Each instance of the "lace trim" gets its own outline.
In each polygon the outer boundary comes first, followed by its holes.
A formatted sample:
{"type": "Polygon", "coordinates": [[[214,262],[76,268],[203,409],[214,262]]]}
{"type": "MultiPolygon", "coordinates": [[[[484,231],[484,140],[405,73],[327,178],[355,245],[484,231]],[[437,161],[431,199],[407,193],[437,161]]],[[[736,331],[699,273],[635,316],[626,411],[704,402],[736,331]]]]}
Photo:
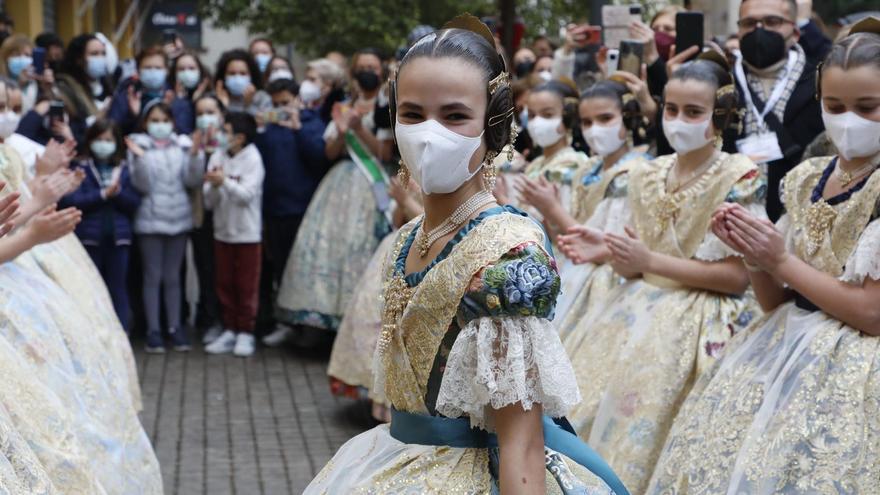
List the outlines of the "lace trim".
{"type": "MultiPolygon", "coordinates": [[[[732,257],[742,257],[742,255],[729,247],[722,241],[710,230],[706,235],[697,250],[694,256],[695,259],[708,262],[714,262],[726,259],[732,257]]],[[[757,203],[748,203],[745,207],[748,212],[757,217],[762,218],[766,217],[765,207],[761,204],[757,203]]]]}
{"type": "Polygon", "coordinates": [[[497,409],[520,402],[526,411],[536,404],[541,404],[546,415],[560,418],[581,400],[573,370],[558,336],[550,321],[537,317],[524,317],[495,319],[486,317],[473,320],[462,329],[451,350],[438,395],[436,408],[439,413],[451,418],[470,416],[471,426],[494,431],[494,419],[490,409],[497,409]]]}
{"type": "Polygon", "coordinates": [[[880,281],[880,220],[875,220],[869,224],[860,237],[857,245],[847,261],[845,271],[839,280],[859,285],[863,283],[866,277],[875,280],[880,281]]]}

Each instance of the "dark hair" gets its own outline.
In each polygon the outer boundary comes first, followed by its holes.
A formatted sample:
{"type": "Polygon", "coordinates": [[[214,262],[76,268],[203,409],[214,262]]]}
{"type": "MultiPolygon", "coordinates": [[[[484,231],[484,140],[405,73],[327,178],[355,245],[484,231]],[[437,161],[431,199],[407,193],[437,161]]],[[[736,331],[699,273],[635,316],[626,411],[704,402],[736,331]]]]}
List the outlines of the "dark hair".
{"type": "Polygon", "coordinates": [[[266,91],[270,96],[285,91],[290,92],[294,96],[298,96],[299,86],[294,80],[288,79],[278,79],[268,84],[266,91]]]}
{"type": "Polygon", "coordinates": [[[822,65],[822,70],[832,67],[838,67],[844,70],[870,65],[880,68],[880,34],[869,32],[859,32],[848,36],[834,44],[822,65]]]}
{"type": "Polygon", "coordinates": [[[0,12],[0,24],[4,24],[9,26],[13,28],[15,24],[13,18],[4,12],[0,12]]]}
{"type": "Polygon", "coordinates": [[[257,63],[250,53],[242,49],[233,49],[223,53],[217,63],[215,74],[215,79],[222,80],[225,78],[227,67],[232,61],[243,61],[248,67],[252,84],[257,89],[262,89],[263,87],[261,74],[257,63]]]}
{"type": "Polygon", "coordinates": [[[226,111],[226,108],[222,101],[212,92],[202,94],[198,99],[193,102],[193,115],[196,111],[195,107],[197,106],[198,102],[207,99],[213,100],[217,105],[221,113],[225,115],[226,111]]]}
{"type": "MultiPolygon", "coordinates": [[[[548,36],[543,35],[539,35],[534,38],[533,39],[529,47],[533,47],[537,42],[541,41],[545,41],[550,45],[551,49],[556,50],[557,46],[556,45],[548,36]]],[[[533,52],[535,50],[532,48],[533,52]]]]}
{"type": "Polygon", "coordinates": [[[624,125],[627,130],[637,133],[644,125],[644,120],[640,106],[636,98],[632,95],[624,84],[611,80],[603,80],[593,84],[581,93],[580,102],[595,98],[603,98],[615,102],[622,115],[624,125]]]}
{"type": "MultiPolygon", "coordinates": [[[[202,62],[196,53],[189,50],[186,50],[178,56],[171,62],[168,77],[168,81],[170,88],[175,89],[177,82],[177,64],[182,58],[187,56],[192,57],[195,61],[200,73],[201,82],[206,79],[210,79],[210,74],[206,66],[202,62]]],[[[195,88],[189,91],[194,92],[195,88]]]]}
{"type": "Polygon", "coordinates": [[[262,37],[258,37],[251,40],[248,46],[248,51],[253,48],[253,45],[259,42],[263,42],[269,45],[271,51],[274,57],[276,50],[272,41],[266,38],[262,37]]]}
{"type": "Polygon", "coordinates": [[[163,64],[167,67],[169,62],[168,57],[164,50],[158,46],[149,46],[139,51],[136,55],[135,59],[137,68],[139,68],[144,59],[149,57],[158,56],[163,59],[163,64]]]}
{"type": "MultiPolygon", "coordinates": [[[[284,61],[289,69],[293,74],[293,67],[289,60],[285,57],[277,55],[273,55],[268,63],[264,72],[262,76],[264,80],[264,85],[268,86],[269,82],[269,78],[271,74],[272,70],[272,64],[276,59],[284,61]]],[[[295,75],[294,78],[295,81],[295,75]]]]}
{"type": "MultiPolygon", "coordinates": [[[[789,15],[789,20],[796,21],[798,10],[797,0],[784,0],[782,1],[788,5],[789,15]]],[[[741,5],[745,4],[748,0],[742,0],[741,5]]]]}
{"type": "Polygon", "coordinates": [[[249,144],[255,139],[257,132],[257,126],[255,118],[251,114],[244,112],[229,112],[225,118],[225,122],[231,126],[233,134],[245,134],[245,145],[249,144]]]}
{"type": "Polygon", "coordinates": [[[126,151],[126,147],[123,142],[121,132],[118,126],[112,120],[104,118],[99,118],[87,130],[85,134],[85,148],[88,154],[94,158],[90,147],[92,142],[96,140],[99,136],[107,131],[111,131],[116,146],[116,150],[110,158],[110,162],[114,165],[118,165],[124,158],[126,151]]]}
{"type": "Polygon", "coordinates": [[[142,131],[146,131],[148,117],[154,110],[158,110],[166,114],[166,115],[174,126],[174,119],[171,107],[166,102],[156,99],[148,103],[142,112],[140,120],[139,126],[142,131]]]}
{"type": "Polygon", "coordinates": [[[44,48],[48,48],[52,46],[57,46],[63,49],[64,48],[64,44],[61,38],[57,34],[50,32],[44,32],[35,37],[35,45],[44,48]]]}
{"type": "MultiPolygon", "coordinates": [[[[90,80],[85,68],[86,66],[85,53],[88,43],[94,40],[99,41],[97,37],[90,33],[75,36],[69,43],[60,64],[59,68],[59,72],[67,74],[77,81],[86,90],[87,94],[91,95],[90,84],[90,80]]],[[[106,94],[108,87],[105,78],[101,78],[101,82],[106,94]]]]}
{"type": "Polygon", "coordinates": [[[551,80],[542,83],[531,90],[531,94],[542,92],[547,92],[552,94],[559,98],[563,108],[562,119],[563,124],[568,130],[577,127],[578,117],[578,95],[574,86],[560,80],[551,80]]]}
{"type": "Polygon", "coordinates": [[[711,59],[698,59],[682,66],[673,73],[670,80],[693,80],[706,83],[713,87],[716,95],[714,101],[713,124],[717,132],[722,132],[729,129],[736,129],[740,123],[739,102],[738,92],[732,85],[734,80],[726,67],[711,59]]]}
{"type": "MultiPolygon", "coordinates": [[[[496,48],[480,35],[468,30],[453,28],[438,31],[425,36],[415,43],[400,62],[397,74],[411,61],[418,58],[454,58],[463,60],[481,71],[486,85],[487,106],[484,138],[489,151],[500,152],[504,146],[508,144],[514,109],[511,87],[507,84],[499,86],[493,94],[489,93],[488,82],[506,71],[501,56],[497,53],[496,48]]],[[[392,131],[396,122],[396,98],[397,82],[395,78],[389,91],[392,131]]]]}

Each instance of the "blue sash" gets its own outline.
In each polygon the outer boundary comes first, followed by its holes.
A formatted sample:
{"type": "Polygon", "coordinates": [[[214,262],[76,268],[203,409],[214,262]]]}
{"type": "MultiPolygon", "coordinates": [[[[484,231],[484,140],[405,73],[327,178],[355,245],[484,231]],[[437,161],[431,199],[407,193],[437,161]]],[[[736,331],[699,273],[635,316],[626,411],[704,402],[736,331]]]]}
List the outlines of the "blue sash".
{"type": "MultiPolygon", "coordinates": [[[[454,419],[392,410],[392,421],[390,427],[390,435],[402,443],[435,446],[447,446],[457,448],[498,448],[497,436],[482,429],[471,428],[469,419],[465,418],[454,419]]],[[[555,420],[545,415],[543,419],[544,442],[546,447],[567,457],[584,467],[601,479],[618,495],[629,495],[628,490],[606,462],[575,434],[568,421],[563,418],[555,420]]]]}

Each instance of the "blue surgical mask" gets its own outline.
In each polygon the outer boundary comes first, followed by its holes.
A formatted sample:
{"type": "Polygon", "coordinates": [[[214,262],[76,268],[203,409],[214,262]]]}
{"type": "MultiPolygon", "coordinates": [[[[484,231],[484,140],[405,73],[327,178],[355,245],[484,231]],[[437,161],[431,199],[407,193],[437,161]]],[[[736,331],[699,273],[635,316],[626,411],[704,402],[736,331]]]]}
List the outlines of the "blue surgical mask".
{"type": "Polygon", "coordinates": [[[243,95],[246,89],[251,83],[251,78],[247,75],[227,75],[224,80],[224,84],[227,90],[234,96],[239,97],[243,95]]]}
{"type": "Polygon", "coordinates": [[[200,80],[200,73],[198,69],[186,69],[180,70],[176,74],[178,82],[179,80],[183,86],[188,89],[192,89],[196,87],[200,80]]]}
{"type": "Polygon", "coordinates": [[[157,91],[163,88],[165,84],[167,76],[167,70],[160,68],[144,68],[139,71],[139,77],[145,88],[151,91],[157,91]]]}
{"type": "Polygon", "coordinates": [[[106,160],[114,154],[116,150],[116,144],[114,141],[96,140],[91,143],[90,148],[95,158],[99,160],[106,160]]]}
{"type": "Polygon", "coordinates": [[[87,59],[86,73],[93,79],[98,79],[107,75],[107,62],[105,56],[89,56],[87,59]]]}
{"type": "Polygon", "coordinates": [[[272,54],[265,54],[261,53],[254,56],[259,68],[260,72],[264,73],[270,62],[272,58],[272,54]]]}
{"type": "Polygon", "coordinates": [[[220,132],[215,133],[215,137],[218,149],[224,150],[228,148],[229,144],[228,137],[225,132],[220,131],[220,132]]]}
{"type": "Polygon", "coordinates": [[[149,122],[147,125],[147,131],[149,135],[155,139],[159,140],[163,140],[168,139],[171,135],[173,131],[173,127],[172,123],[168,122],[149,122]]]}
{"type": "Polygon", "coordinates": [[[218,115],[214,114],[202,114],[196,118],[196,125],[198,129],[204,130],[212,127],[215,128],[219,127],[219,119],[218,115]]]}
{"type": "Polygon", "coordinates": [[[33,60],[32,57],[25,55],[19,55],[7,59],[7,66],[10,74],[14,79],[18,79],[20,75],[25,69],[33,64],[33,60]]]}

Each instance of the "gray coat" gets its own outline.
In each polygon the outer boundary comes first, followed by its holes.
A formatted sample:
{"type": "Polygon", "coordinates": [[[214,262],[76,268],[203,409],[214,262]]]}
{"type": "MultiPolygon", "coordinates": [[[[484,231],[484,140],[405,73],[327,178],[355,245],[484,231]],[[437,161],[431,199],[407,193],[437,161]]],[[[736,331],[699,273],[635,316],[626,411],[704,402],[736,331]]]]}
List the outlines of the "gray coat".
{"type": "Polygon", "coordinates": [[[191,140],[185,135],[172,135],[171,140],[172,144],[160,148],[152,138],[144,134],[134,134],[129,137],[146,151],[142,157],[136,157],[130,152],[131,181],[134,186],[143,196],[141,204],[135,216],[134,231],[139,234],[152,234],[175,235],[187,232],[193,228],[192,212],[188,189],[200,186],[203,180],[204,170],[204,155],[200,154],[190,157],[191,140]]]}

